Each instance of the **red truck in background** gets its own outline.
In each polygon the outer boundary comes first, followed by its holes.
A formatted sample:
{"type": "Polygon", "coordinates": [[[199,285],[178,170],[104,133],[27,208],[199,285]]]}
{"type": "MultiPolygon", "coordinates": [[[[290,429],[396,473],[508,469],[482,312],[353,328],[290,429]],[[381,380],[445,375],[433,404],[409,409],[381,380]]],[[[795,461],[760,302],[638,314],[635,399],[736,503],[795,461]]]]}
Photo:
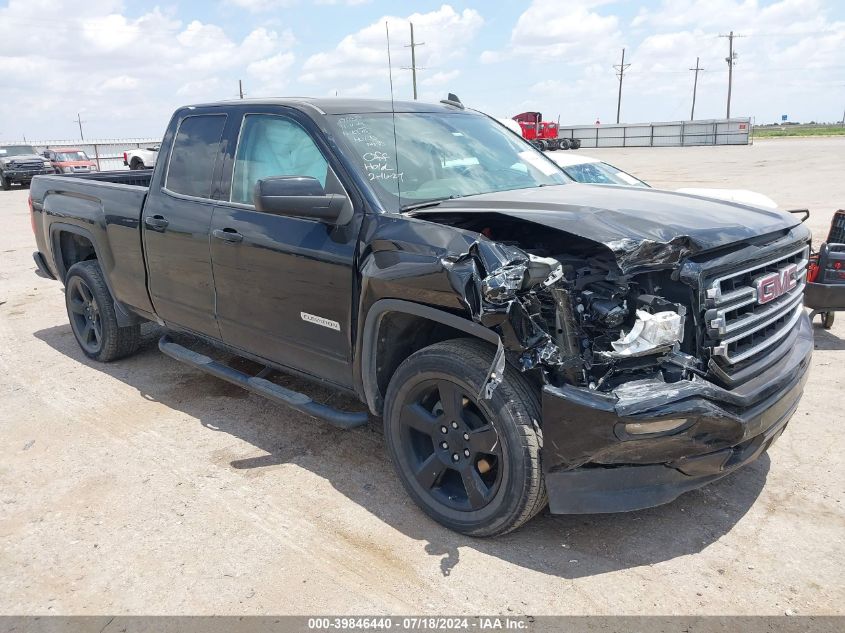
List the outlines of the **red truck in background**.
{"type": "Polygon", "coordinates": [[[529,141],[542,151],[562,149],[578,149],[581,145],[580,139],[559,137],[559,127],[557,123],[542,120],[542,114],[538,112],[523,112],[512,117],[520,126],[523,138],[529,141]]]}

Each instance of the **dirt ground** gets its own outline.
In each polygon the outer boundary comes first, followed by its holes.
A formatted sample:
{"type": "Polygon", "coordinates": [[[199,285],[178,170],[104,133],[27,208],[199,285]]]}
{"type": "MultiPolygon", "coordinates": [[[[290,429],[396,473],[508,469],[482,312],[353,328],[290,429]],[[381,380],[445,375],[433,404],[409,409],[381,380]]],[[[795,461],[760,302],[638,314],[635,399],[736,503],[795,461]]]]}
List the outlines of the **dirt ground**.
{"type": "MultiPolygon", "coordinates": [[[[31,254],[34,248],[24,191],[0,192],[0,446],[0,614],[244,614],[477,613],[530,614],[844,614],[845,465],[841,405],[845,372],[845,313],[829,332],[818,329],[812,374],[801,405],[787,431],[767,455],[745,469],[663,507],[627,514],[566,517],[543,514],[515,533],[488,541],[459,536],[432,522],[409,501],[386,459],[382,436],[371,427],[344,433],[178,364],[157,352],[155,328],[147,328],[144,350],[132,358],[104,366],[87,360],[77,346],[68,325],[60,284],[34,276],[31,254]]],[[[785,208],[810,207],[815,236],[824,238],[832,210],[845,206],[845,138],[768,140],[750,147],[586,150],[658,186],[707,185],[755,189],[771,196],[785,208]]]]}

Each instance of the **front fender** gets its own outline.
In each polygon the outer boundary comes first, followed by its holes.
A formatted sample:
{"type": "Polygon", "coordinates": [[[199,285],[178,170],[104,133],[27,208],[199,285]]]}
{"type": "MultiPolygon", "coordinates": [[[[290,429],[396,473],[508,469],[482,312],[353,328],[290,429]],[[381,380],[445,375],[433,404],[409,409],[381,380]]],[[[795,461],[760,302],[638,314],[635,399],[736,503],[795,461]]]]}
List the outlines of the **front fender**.
{"type": "Polygon", "coordinates": [[[375,415],[381,415],[384,402],[377,383],[378,345],[379,330],[384,316],[390,313],[399,313],[411,315],[444,325],[489,342],[494,345],[499,344],[499,336],[493,331],[475,322],[443,310],[399,299],[383,299],[374,303],[367,314],[360,336],[359,373],[355,381],[362,385],[365,400],[371,412],[375,415]]]}

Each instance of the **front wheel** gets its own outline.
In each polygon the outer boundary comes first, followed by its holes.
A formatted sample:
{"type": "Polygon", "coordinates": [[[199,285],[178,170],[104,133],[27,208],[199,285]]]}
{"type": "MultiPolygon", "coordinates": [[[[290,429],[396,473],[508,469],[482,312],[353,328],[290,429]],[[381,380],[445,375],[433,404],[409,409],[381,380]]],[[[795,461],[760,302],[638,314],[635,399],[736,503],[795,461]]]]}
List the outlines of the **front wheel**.
{"type": "Polygon", "coordinates": [[[81,349],[88,357],[101,362],[108,362],[130,355],[137,350],[140,340],[140,325],[136,324],[123,327],[118,326],[113,300],[97,261],[84,261],[74,264],[68,271],[65,282],[66,306],[73,333],[81,349]]]}
{"type": "Polygon", "coordinates": [[[471,339],[458,339],[438,343],[414,353],[396,371],[387,389],[384,419],[386,443],[395,467],[407,491],[424,512],[446,527],[472,536],[495,536],[514,530],[534,516],[547,502],[540,462],[539,400],[536,393],[517,369],[509,366],[490,400],[477,397],[492,363],[494,350],[483,342],[471,339]]]}
{"type": "Polygon", "coordinates": [[[11,184],[9,180],[1,174],[0,175],[0,187],[4,191],[9,191],[11,188],[11,184]]]}

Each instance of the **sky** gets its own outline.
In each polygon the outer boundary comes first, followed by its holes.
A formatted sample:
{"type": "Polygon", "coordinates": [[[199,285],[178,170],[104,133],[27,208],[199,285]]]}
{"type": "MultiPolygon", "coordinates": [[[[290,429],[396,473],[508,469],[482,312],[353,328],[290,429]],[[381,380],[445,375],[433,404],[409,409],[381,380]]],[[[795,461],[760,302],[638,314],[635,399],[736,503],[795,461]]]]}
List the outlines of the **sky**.
{"type": "Polygon", "coordinates": [[[395,99],[412,99],[409,22],[414,22],[417,55],[419,99],[436,102],[452,91],[467,105],[502,118],[533,109],[562,124],[612,123],[616,118],[618,80],[614,66],[626,50],[621,119],[624,123],[689,119],[696,57],[701,58],[695,118],[720,118],[726,114],[728,40],[720,35],[736,32],[732,116],[752,116],[758,124],[779,121],[784,113],[793,121],[839,121],[845,109],[845,3],[841,0],[535,0],[531,1],[231,0],[128,2],[117,0],[0,0],[0,141],[78,139],[77,113],[81,115],[86,139],[160,138],[176,106],[238,97],[239,78],[248,97],[325,96],[390,98],[385,22],[389,24],[395,99]]]}

